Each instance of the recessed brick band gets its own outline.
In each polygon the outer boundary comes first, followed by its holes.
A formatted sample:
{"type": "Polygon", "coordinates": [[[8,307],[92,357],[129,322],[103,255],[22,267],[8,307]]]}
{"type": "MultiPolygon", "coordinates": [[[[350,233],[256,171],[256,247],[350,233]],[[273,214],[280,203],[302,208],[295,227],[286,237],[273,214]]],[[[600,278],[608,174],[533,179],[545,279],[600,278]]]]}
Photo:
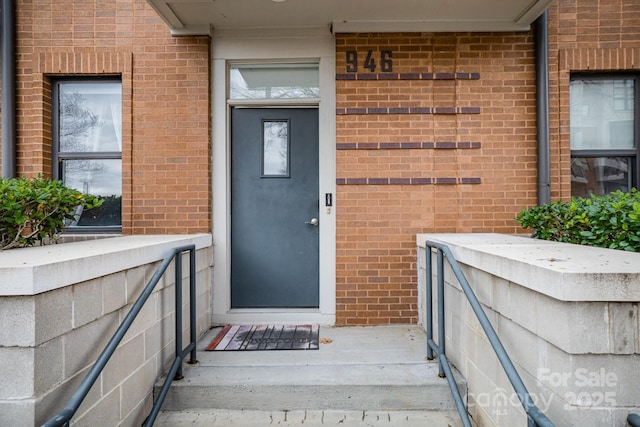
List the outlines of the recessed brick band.
{"type": "Polygon", "coordinates": [[[481,178],[475,177],[466,178],[458,177],[439,177],[435,178],[427,177],[422,177],[418,178],[336,178],[336,185],[446,185],[469,184],[481,184],[481,178]]]}
{"type": "Polygon", "coordinates": [[[372,143],[368,142],[346,143],[336,143],[336,150],[369,150],[392,149],[476,149],[481,148],[481,142],[465,142],[445,141],[443,142],[390,142],[372,143]]]}
{"type": "Polygon", "coordinates": [[[459,73],[449,72],[447,73],[370,73],[364,74],[348,73],[336,74],[336,80],[480,80],[480,73],[459,73]]]}
{"type": "Polygon", "coordinates": [[[376,115],[399,114],[480,114],[480,107],[372,107],[366,108],[362,107],[360,108],[336,108],[336,115],[376,115]]]}

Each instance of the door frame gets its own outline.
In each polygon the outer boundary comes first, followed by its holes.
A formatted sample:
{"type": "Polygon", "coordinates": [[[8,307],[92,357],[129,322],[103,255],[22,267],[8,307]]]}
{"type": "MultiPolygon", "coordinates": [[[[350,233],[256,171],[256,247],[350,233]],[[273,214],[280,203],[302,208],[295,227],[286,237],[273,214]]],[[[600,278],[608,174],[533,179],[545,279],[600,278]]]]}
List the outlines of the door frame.
{"type": "Polygon", "coordinates": [[[213,190],[213,224],[214,258],[211,300],[212,320],[213,324],[268,323],[317,323],[325,325],[335,325],[336,301],[336,228],[335,211],[336,207],[335,90],[335,40],[328,28],[316,29],[299,29],[239,31],[229,30],[215,32],[211,43],[212,73],[212,98],[213,190]],[[230,161],[230,109],[237,106],[291,108],[318,107],[319,133],[319,183],[320,209],[319,252],[319,309],[231,309],[230,256],[230,204],[231,200],[230,181],[231,166],[230,161]],[[233,63],[319,63],[320,99],[252,101],[228,102],[228,66],[233,63]],[[333,193],[333,205],[328,212],[323,202],[325,193],[333,193]]]}

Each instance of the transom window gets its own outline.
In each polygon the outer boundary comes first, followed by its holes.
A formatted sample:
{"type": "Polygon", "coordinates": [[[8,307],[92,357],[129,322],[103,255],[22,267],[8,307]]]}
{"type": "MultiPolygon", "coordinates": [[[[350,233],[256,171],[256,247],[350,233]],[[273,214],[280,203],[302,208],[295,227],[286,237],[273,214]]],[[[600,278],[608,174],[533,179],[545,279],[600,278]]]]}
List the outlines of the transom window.
{"type": "Polygon", "coordinates": [[[77,213],[76,219],[68,225],[67,230],[76,231],[119,231],[121,227],[122,167],[122,86],[120,80],[76,79],[65,79],[54,82],[52,90],[53,100],[53,163],[54,175],[68,186],[88,194],[100,196],[104,199],[103,206],[77,213]]]}
{"type": "Polygon", "coordinates": [[[318,64],[298,63],[290,64],[232,64],[229,69],[229,99],[236,100],[279,99],[314,99],[320,97],[319,84],[319,71],[318,64]]]}
{"type": "Polygon", "coordinates": [[[638,143],[639,139],[638,134],[639,125],[638,116],[638,77],[631,75],[581,75],[573,75],[570,84],[570,128],[572,196],[603,195],[617,190],[628,191],[638,183],[638,143]]]}

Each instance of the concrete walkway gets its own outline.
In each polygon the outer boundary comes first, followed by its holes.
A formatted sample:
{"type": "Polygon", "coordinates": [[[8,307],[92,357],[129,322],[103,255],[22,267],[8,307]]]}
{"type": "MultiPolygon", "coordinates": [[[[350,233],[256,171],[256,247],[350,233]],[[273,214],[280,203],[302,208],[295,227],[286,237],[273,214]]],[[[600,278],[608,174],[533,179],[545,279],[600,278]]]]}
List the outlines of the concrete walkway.
{"type": "MultiPolygon", "coordinates": [[[[293,426],[416,426],[425,425],[439,427],[460,425],[446,381],[437,376],[438,368],[435,362],[426,360],[426,339],[424,331],[416,325],[401,326],[320,328],[320,349],[300,351],[247,351],[243,352],[203,351],[221,328],[212,329],[198,344],[198,364],[193,366],[185,365],[184,380],[174,382],[156,426],[263,426],[270,425],[293,426]]],[[[465,394],[466,384],[463,379],[457,378],[461,391],[465,394]]]]}

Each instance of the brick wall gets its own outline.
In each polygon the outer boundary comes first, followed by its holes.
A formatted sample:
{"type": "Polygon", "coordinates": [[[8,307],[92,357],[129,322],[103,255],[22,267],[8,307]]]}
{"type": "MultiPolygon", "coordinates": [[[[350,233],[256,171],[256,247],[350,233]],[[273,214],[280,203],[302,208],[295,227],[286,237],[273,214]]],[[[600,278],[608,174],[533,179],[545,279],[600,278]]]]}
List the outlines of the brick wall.
{"type": "Polygon", "coordinates": [[[635,1],[613,0],[567,0],[553,3],[549,9],[550,108],[551,149],[554,178],[552,182],[552,198],[570,199],[571,193],[569,115],[569,81],[571,73],[588,72],[610,72],[619,71],[636,72],[640,71],[640,3],[635,1]]]}
{"type": "MultiPolygon", "coordinates": [[[[493,33],[336,34],[337,138],[337,324],[376,324],[416,322],[415,233],[431,232],[521,232],[513,218],[518,211],[536,203],[536,140],[534,46],[533,33],[493,33]],[[347,70],[347,51],[358,52],[358,72],[347,70]],[[391,51],[392,70],[382,70],[382,50],[391,51]],[[378,67],[373,71],[364,67],[369,50],[378,67]]],[[[123,82],[123,228],[125,234],[209,232],[211,216],[209,42],[207,37],[172,38],[166,26],[144,0],[100,2],[18,0],[18,174],[51,173],[51,79],[58,75],[120,74],[123,82]]],[[[550,40],[551,198],[570,197],[570,170],[568,81],[572,72],[640,69],[640,3],[620,0],[579,0],[554,1],[549,10],[550,40]]]]}
{"type": "Polygon", "coordinates": [[[209,37],[171,37],[167,26],[144,0],[95,1],[83,2],[68,0],[17,0],[17,171],[19,175],[51,174],[51,80],[57,76],[80,75],[118,75],[122,77],[123,97],[123,234],[161,234],[209,232],[211,216],[209,42],[209,37]]]}
{"type": "Polygon", "coordinates": [[[501,34],[341,34],[336,36],[337,120],[337,319],[338,324],[378,324],[416,322],[416,317],[415,234],[426,232],[486,232],[516,233],[520,229],[513,218],[520,209],[536,203],[535,63],[533,33],[501,34]],[[392,72],[380,72],[382,50],[392,51],[392,72]],[[375,72],[363,67],[369,50],[378,62],[375,72]],[[353,55],[356,51],[359,61],[357,72],[353,72],[353,55]]]}
{"type": "MultiPolygon", "coordinates": [[[[523,231],[513,219],[518,211],[537,203],[536,184],[535,50],[532,31],[528,33],[483,34],[341,34],[336,37],[338,230],[337,316],[339,324],[370,324],[415,321],[414,234],[421,232],[484,232],[517,233],[523,231]],[[393,73],[380,72],[381,50],[392,51],[393,73]],[[348,51],[356,51],[359,60],[357,73],[348,71],[348,51]],[[363,66],[369,50],[378,62],[374,73],[363,66]]],[[[569,130],[569,80],[571,73],[586,71],[640,70],[640,3],[614,0],[563,0],[552,3],[549,12],[551,199],[569,199],[571,192],[569,130]]]]}

